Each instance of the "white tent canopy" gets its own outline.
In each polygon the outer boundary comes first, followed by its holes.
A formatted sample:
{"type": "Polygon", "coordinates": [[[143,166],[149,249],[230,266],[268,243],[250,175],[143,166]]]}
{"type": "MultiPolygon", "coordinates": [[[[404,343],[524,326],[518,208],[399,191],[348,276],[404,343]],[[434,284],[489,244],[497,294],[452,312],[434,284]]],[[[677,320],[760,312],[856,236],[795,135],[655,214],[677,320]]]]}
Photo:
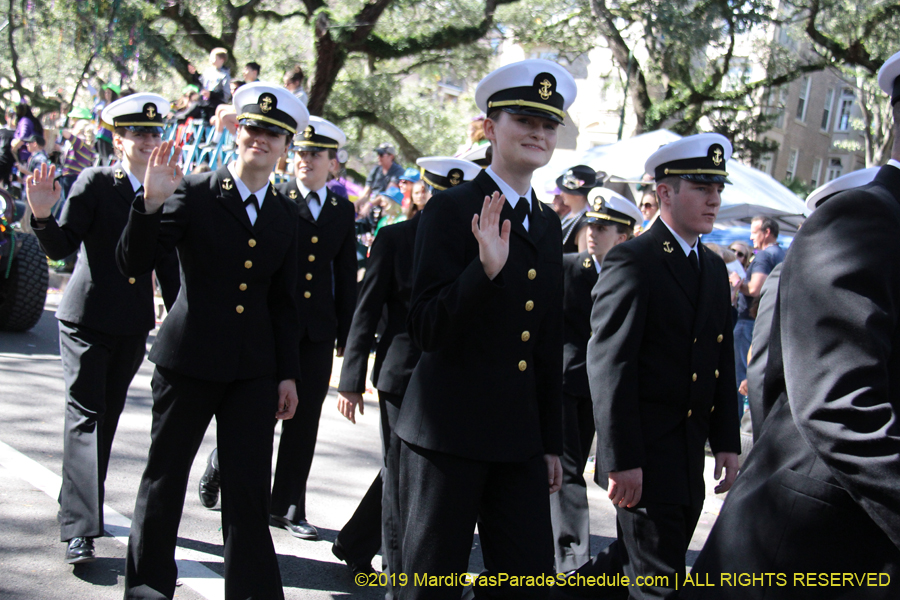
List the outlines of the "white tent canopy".
{"type": "MultiPolygon", "coordinates": [[[[785,232],[794,232],[810,212],[803,201],[786,187],[766,173],[732,160],[726,165],[732,185],[726,185],[722,197],[722,203],[716,225],[722,227],[749,222],[752,217],[762,215],[777,218],[785,232]]],[[[626,180],[639,181],[644,173],[644,165],[647,158],[662,145],[682,137],[667,130],[657,130],[612,144],[592,148],[574,157],[559,157],[534,173],[532,181],[535,190],[543,191],[555,188],[555,179],[567,169],[577,164],[583,164],[614,177],[626,180]]]]}

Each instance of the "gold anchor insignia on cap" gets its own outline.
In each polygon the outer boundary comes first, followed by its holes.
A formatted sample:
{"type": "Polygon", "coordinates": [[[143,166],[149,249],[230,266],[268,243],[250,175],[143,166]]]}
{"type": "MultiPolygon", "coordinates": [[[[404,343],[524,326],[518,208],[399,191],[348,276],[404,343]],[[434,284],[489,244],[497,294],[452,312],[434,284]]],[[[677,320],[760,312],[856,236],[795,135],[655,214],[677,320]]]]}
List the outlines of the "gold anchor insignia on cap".
{"type": "Polygon", "coordinates": [[[259,99],[259,104],[260,108],[264,113],[268,113],[272,108],[273,101],[271,97],[266,95],[259,99]]]}
{"type": "Polygon", "coordinates": [[[229,178],[227,178],[223,180],[222,184],[222,188],[226,190],[230,190],[233,189],[234,185],[233,181],[229,178]]]}
{"type": "Polygon", "coordinates": [[[457,170],[455,169],[450,171],[449,176],[449,181],[453,187],[460,184],[462,180],[462,174],[457,170]]]}
{"type": "Polygon", "coordinates": [[[548,79],[544,79],[539,85],[538,95],[544,100],[548,100],[552,94],[551,88],[552,84],[548,79]]]}
{"type": "Polygon", "coordinates": [[[591,259],[586,257],[582,264],[584,268],[589,268],[592,266],[591,259]]]}
{"type": "Polygon", "coordinates": [[[714,165],[719,166],[723,161],[722,157],[723,155],[723,150],[716,148],[713,153],[712,161],[714,165]]]}
{"type": "Polygon", "coordinates": [[[672,253],[673,249],[669,241],[664,241],[663,246],[665,252],[668,253],[672,253]]]}
{"type": "Polygon", "coordinates": [[[126,176],[125,175],[124,171],[121,169],[117,169],[114,173],[114,177],[117,179],[122,179],[126,176]]]}
{"type": "Polygon", "coordinates": [[[152,119],[156,116],[156,109],[152,104],[146,108],[146,114],[147,118],[152,119]]]}
{"type": "Polygon", "coordinates": [[[311,126],[307,126],[304,131],[303,135],[306,140],[308,140],[312,138],[314,134],[314,128],[311,126]]]}
{"type": "Polygon", "coordinates": [[[288,194],[288,195],[291,199],[295,199],[299,196],[298,195],[297,191],[292,189],[288,194]]]}

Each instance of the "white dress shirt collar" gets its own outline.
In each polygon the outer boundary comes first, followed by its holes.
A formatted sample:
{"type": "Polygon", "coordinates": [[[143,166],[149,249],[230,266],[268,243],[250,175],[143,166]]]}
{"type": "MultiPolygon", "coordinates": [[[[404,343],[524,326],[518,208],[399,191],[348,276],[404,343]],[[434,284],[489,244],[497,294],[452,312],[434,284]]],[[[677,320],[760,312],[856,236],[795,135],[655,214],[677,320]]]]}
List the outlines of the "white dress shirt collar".
{"type": "MultiPolygon", "coordinates": [[[[254,192],[251,192],[247,186],[235,172],[234,162],[228,164],[227,169],[234,179],[235,184],[242,201],[246,201],[248,197],[253,193],[256,197],[261,210],[269,185],[268,180],[262,188],[254,192]]],[[[254,224],[258,215],[256,207],[252,203],[245,206],[251,225],[254,224]]]]}
{"type": "Polygon", "coordinates": [[[897,160],[892,158],[885,164],[890,165],[898,169],[900,169],[900,161],[897,160]]]}
{"type": "MultiPolygon", "coordinates": [[[[532,201],[533,189],[530,185],[526,195],[521,195],[498,175],[488,165],[486,172],[494,181],[500,189],[501,192],[514,209],[522,197],[526,198],[530,204],[529,212],[535,208],[532,201]]],[[[527,216],[523,224],[526,230],[529,231],[530,217],[527,216]]]]}
{"type": "Polygon", "coordinates": [[[122,166],[123,171],[126,173],[132,186],[133,190],[136,194],[141,187],[142,187],[142,183],[123,163],[122,166]]]}

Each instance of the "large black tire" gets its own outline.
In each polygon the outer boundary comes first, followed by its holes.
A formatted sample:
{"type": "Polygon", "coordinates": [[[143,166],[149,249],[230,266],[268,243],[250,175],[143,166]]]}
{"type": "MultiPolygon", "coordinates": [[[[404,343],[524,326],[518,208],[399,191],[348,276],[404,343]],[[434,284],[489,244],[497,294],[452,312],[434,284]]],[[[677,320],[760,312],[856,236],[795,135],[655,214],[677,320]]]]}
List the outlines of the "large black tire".
{"type": "Polygon", "coordinates": [[[48,287],[48,266],[46,257],[36,237],[28,234],[18,233],[17,238],[22,237],[22,245],[15,255],[8,279],[4,280],[6,261],[0,262],[0,289],[2,289],[2,303],[0,303],[0,331],[26,331],[35,326],[42,316],[48,287]]]}

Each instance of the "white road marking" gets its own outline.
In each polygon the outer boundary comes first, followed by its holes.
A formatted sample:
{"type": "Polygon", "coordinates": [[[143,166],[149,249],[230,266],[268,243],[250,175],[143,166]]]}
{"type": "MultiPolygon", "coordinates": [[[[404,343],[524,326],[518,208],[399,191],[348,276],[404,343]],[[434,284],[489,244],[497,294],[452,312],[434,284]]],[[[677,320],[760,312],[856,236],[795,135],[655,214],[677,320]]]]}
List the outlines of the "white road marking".
{"type": "MultiPolygon", "coordinates": [[[[224,600],[224,579],[219,575],[202,564],[202,562],[224,562],[221,557],[185,548],[177,547],[175,556],[181,583],[191,588],[208,600],[224,600]]],[[[0,440],[0,464],[14,475],[41,490],[53,499],[57,500],[62,478],[0,440]]],[[[105,532],[127,547],[131,521],[107,505],[104,505],[105,532]]]]}

